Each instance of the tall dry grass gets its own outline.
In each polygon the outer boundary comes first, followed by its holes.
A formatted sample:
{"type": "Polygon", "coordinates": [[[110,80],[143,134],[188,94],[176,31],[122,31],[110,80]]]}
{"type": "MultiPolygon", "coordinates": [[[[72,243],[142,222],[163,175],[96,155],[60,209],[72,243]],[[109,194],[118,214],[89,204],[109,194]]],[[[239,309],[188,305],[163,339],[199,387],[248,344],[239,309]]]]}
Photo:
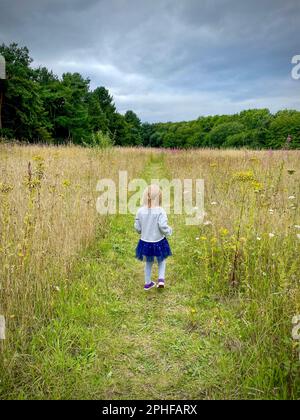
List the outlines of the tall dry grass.
{"type": "Polygon", "coordinates": [[[96,235],[97,231],[105,229],[106,219],[96,213],[96,186],[99,179],[108,177],[117,181],[119,170],[127,170],[130,176],[136,176],[143,168],[149,152],[140,149],[137,160],[131,149],[90,150],[78,147],[59,147],[21,146],[9,144],[0,144],[0,150],[0,314],[5,315],[8,333],[6,343],[16,340],[16,332],[19,337],[30,328],[35,327],[48,316],[55,297],[64,283],[68,281],[68,275],[74,261],[82,249],[86,248],[96,235]]]}
{"type": "MultiPolygon", "coordinates": [[[[299,210],[300,198],[300,151],[264,151],[260,152],[238,151],[199,150],[183,152],[166,152],[165,160],[171,178],[199,178],[205,180],[205,223],[199,227],[186,230],[186,240],[190,245],[189,255],[183,255],[189,263],[189,270],[194,282],[194,286],[199,288],[199,295],[215,296],[217,300],[228,300],[227,304],[232,307],[241,329],[241,338],[237,338],[232,348],[240,349],[237,370],[240,374],[241,380],[237,386],[246,388],[245,395],[249,395],[249,389],[254,388],[253,396],[272,388],[273,396],[286,398],[299,396],[300,389],[299,352],[298,342],[292,340],[292,318],[296,315],[300,315],[300,214],[299,210]]],[[[272,399],[272,394],[260,394],[272,399]]]]}

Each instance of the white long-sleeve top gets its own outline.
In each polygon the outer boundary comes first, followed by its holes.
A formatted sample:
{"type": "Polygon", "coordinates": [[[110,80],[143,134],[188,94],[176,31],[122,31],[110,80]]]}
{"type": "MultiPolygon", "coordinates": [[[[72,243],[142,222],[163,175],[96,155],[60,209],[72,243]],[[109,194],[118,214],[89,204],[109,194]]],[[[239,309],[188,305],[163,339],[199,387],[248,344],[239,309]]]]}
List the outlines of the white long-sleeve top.
{"type": "Polygon", "coordinates": [[[168,220],[167,215],[164,209],[160,207],[152,208],[145,207],[141,207],[138,211],[136,216],[135,223],[135,228],[138,233],[141,234],[141,239],[146,242],[157,242],[168,236],[172,235],[172,228],[168,224],[168,220]]]}

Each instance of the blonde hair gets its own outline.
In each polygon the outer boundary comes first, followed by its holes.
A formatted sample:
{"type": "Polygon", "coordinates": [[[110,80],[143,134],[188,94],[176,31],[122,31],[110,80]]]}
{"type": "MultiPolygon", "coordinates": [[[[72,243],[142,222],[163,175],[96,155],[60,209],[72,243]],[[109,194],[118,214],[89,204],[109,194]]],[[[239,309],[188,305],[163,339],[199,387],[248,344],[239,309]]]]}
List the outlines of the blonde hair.
{"type": "Polygon", "coordinates": [[[156,184],[150,184],[145,190],[143,194],[143,204],[144,206],[149,208],[161,206],[162,202],[162,193],[158,185],[156,184]]]}

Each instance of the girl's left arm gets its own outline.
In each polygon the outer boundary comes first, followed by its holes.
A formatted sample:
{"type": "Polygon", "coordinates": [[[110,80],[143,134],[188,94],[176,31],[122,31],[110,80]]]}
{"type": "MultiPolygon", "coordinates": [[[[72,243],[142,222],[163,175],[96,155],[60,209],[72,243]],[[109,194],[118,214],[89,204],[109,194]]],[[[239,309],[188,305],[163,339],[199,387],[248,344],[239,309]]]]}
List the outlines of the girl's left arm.
{"type": "Polygon", "coordinates": [[[168,225],[168,219],[167,215],[165,211],[164,211],[160,214],[159,218],[158,223],[160,231],[166,236],[171,236],[173,232],[172,228],[168,225]]]}

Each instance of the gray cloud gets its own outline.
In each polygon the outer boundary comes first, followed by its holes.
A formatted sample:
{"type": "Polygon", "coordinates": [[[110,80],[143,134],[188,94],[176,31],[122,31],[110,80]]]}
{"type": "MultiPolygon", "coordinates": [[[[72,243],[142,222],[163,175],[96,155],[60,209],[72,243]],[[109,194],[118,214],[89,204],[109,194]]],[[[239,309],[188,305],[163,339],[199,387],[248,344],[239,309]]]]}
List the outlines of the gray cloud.
{"type": "Polygon", "coordinates": [[[61,1],[57,0],[2,0],[0,15],[0,41],[7,43],[15,41],[28,46],[34,59],[34,65],[45,65],[60,75],[66,71],[78,71],[91,78],[92,86],[104,85],[112,91],[119,110],[123,112],[130,108],[136,111],[143,120],[156,121],[192,119],[201,115],[236,112],[249,107],[269,107],[273,112],[285,107],[300,109],[300,82],[291,79],[291,57],[299,53],[299,35],[300,2],[296,0],[254,0],[250,2],[235,0],[68,0],[61,1]]]}

